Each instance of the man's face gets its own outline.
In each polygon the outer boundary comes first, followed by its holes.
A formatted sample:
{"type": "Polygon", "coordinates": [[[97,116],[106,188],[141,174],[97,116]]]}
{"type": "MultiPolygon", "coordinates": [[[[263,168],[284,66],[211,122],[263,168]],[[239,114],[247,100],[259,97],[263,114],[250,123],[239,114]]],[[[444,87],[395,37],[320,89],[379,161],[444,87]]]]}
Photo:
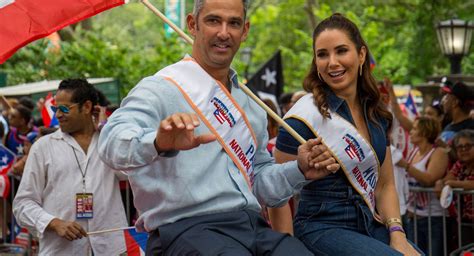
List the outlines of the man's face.
{"type": "Polygon", "coordinates": [[[85,126],[91,117],[91,112],[90,101],[86,101],[83,105],[71,101],[73,95],[71,91],[64,90],[57,91],[55,100],[56,102],[56,107],[60,107],[56,111],[56,116],[59,122],[59,126],[63,132],[72,134],[73,133],[82,131],[85,126]],[[66,107],[68,113],[63,112],[60,108],[66,107]]]}
{"type": "Polygon", "coordinates": [[[242,0],[206,0],[203,7],[199,13],[198,18],[188,14],[187,21],[188,29],[194,37],[194,41],[192,55],[201,66],[209,72],[216,71],[229,68],[231,64],[233,57],[240,47],[240,43],[246,39],[249,28],[249,23],[244,21],[244,8],[242,0]]]}
{"type": "Polygon", "coordinates": [[[21,128],[24,124],[24,122],[23,118],[18,110],[14,108],[11,108],[8,114],[8,118],[9,124],[13,127],[17,128],[21,128]]]}

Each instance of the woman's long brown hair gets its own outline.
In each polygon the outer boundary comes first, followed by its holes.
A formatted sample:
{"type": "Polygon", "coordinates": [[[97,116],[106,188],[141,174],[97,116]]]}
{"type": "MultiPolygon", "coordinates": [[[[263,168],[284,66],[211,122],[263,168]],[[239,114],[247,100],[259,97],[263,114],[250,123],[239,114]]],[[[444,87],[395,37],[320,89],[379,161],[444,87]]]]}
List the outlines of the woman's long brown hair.
{"type": "Polygon", "coordinates": [[[358,76],[357,85],[357,92],[360,99],[367,99],[367,107],[368,119],[374,123],[379,124],[376,117],[387,119],[391,128],[392,115],[380,99],[380,94],[377,87],[376,81],[372,75],[370,69],[370,52],[368,47],[361,35],[359,30],[354,23],[340,14],[335,13],[318,24],[313,33],[313,59],[310,70],[303,83],[303,88],[314,95],[315,100],[315,104],[318,108],[321,114],[325,117],[330,117],[328,110],[327,95],[326,89],[331,89],[324,81],[320,80],[315,62],[316,55],[315,50],[315,45],[316,39],[324,30],[331,29],[340,30],[344,32],[355,45],[358,53],[359,53],[362,47],[365,47],[367,51],[365,59],[362,68],[362,76],[358,76]]]}

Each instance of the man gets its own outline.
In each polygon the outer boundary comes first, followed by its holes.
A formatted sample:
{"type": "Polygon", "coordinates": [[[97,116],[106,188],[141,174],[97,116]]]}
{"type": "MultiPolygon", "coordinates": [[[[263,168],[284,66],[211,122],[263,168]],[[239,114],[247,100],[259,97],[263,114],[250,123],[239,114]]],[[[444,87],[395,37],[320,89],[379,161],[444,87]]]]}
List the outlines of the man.
{"type": "Polygon", "coordinates": [[[93,122],[93,110],[97,102],[97,95],[93,86],[83,79],[69,79],[61,82],[56,95],[56,114],[61,129],[51,134],[40,138],[31,148],[27,160],[23,177],[13,204],[13,212],[20,225],[38,233],[40,238],[40,255],[89,255],[92,249],[93,255],[117,255],[125,251],[125,241],[122,232],[117,232],[86,236],[88,232],[123,227],[127,225],[125,214],[120,195],[117,173],[113,171],[100,160],[97,150],[98,133],[93,122]]]}
{"type": "Polygon", "coordinates": [[[451,140],[452,140],[456,133],[464,129],[474,129],[474,120],[469,116],[470,112],[474,105],[474,95],[473,90],[463,83],[459,82],[453,84],[450,82],[448,80],[442,88],[444,95],[441,102],[443,107],[444,112],[451,118],[452,122],[445,127],[441,133],[441,137],[443,144],[450,144],[451,140]]]}
{"type": "Polygon", "coordinates": [[[236,73],[230,69],[230,64],[241,43],[247,36],[250,24],[246,20],[247,0],[197,0],[192,14],[187,16],[187,26],[194,39],[192,57],[187,56],[181,61],[165,68],[152,77],[144,78],[123,101],[121,106],[109,119],[102,131],[99,141],[99,151],[104,161],[115,168],[128,170],[136,207],[141,214],[136,224],[138,229],[150,232],[147,248],[147,255],[157,255],[162,249],[165,255],[265,255],[306,255],[310,254],[299,241],[287,235],[271,231],[259,214],[260,206],[252,190],[263,204],[277,206],[285,203],[297,191],[311,179],[322,177],[339,167],[323,145],[316,145],[321,141],[313,141],[301,146],[299,160],[282,165],[276,165],[266,150],[268,139],[266,128],[266,113],[238,88],[236,73]],[[318,162],[318,168],[312,167],[314,162],[318,162]]]}

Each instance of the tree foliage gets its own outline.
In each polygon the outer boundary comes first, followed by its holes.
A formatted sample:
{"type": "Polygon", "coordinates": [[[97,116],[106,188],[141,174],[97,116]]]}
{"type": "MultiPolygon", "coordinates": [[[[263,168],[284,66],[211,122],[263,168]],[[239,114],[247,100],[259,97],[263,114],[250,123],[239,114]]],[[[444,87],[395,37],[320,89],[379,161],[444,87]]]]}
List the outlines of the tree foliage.
{"type": "MultiPolygon", "coordinates": [[[[374,73],[379,80],[385,76],[391,77],[394,82],[415,85],[426,80],[427,76],[449,74],[449,61],[442,55],[437,42],[435,26],[439,21],[457,17],[466,20],[474,20],[474,2],[461,0],[363,0],[343,1],[329,0],[325,1],[311,0],[254,0],[248,14],[251,24],[250,35],[240,48],[249,47],[253,48],[252,61],[249,67],[250,73],[255,72],[276,50],[282,50],[286,91],[299,90],[312,60],[312,31],[316,23],[335,12],[339,12],[348,17],[358,25],[377,63],[374,73]]],[[[133,2],[105,12],[91,19],[86,30],[81,24],[69,30],[71,38],[61,43],[60,54],[49,51],[47,39],[39,40],[23,48],[4,64],[0,66],[0,71],[8,73],[8,84],[14,84],[49,79],[62,79],[68,77],[117,77],[128,90],[142,78],[177,60],[190,51],[190,47],[175,35],[168,37],[164,36],[163,22],[140,3],[133,2]]],[[[474,52],[463,59],[463,73],[474,74],[474,52]]],[[[237,54],[233,65],[239,73],[243,73],[246,67],[237,54]]],[[[154,3],[163,10],[163,0],[154,3]]],[[[192,10],[192,1],[188,1],[187,12],[192,10]]]]}

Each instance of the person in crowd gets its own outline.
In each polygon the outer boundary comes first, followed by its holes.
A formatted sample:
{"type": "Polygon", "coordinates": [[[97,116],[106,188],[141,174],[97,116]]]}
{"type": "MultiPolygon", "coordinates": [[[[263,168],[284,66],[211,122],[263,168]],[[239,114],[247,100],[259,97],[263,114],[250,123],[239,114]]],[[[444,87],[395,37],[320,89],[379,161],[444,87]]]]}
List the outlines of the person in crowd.
{"type": "MultiPolygon", "coordinates": [[[[413,147],[413,145],[409,139],[409,131],[404,128],[397,117],[402,111],[398,103],[391,81],[387,77],[383,81],[379,81],[377,84],[381,97],[381,101],[386,105],[388,110],[392,113],[392,125],[390,135],[390,140],[391,144],[390,147],[393,167],[394,179],[399,201],[400,213],[403,219],[403,217],[406,213],[409,190],[407,177],[405,169],[399,165],[400,160],[407,156],[413,147]],[[396,101],[396,105],[392,103],[396,101]]],[[[403,119],[406,119],[403,114],[403,119]]]]}
{"type": "MultiPolygon", "coordinates": [[[[279,125],[278,124],[268,113],[267,115],[267,131],[269,140],[267,145],[267,149],[269,152],[271,156],[273,156],[273,152],[276,141],[276,138],[278,133],[278,129],[279,125]]],[[[277,113],[277,109],[275,105],[272,100],[268,99],[264,99],[262,100],[273,112],[277,113]]]]}
{"type": "Polygon", "coordinates": [[[437,98],[436,98],[434,99],[433,99],[430,105],[428,105],[424,108],[423,115],[431,118],[434,119],[440,123],[441,127],[441,129],[443,129],[452,121],[450,121],[448,116],[444,114],[443,108],[442,108],[441,104],[441,100],[437,98]]]}
{"type": "Polygon", "coordinates": [[[246,38],[250,25],[246,17],[248,0],[195,0],[193,13],[187,16],[187,27],[194,40],[191,56],[187,55],[184,59],[161,70],[156,74],[141,81],[122,102],[121,107],[112,114],[101,133],[99,143],[101,157],[111,166],[129,171],[129,180],[134,193],[135,205],[141,214],[136,224],[137,229],[149,232],[146,255],[156,255],[163,251],[165,255],[215,255],[220,254],[243,255],[307,255],[311,254],[300,241],[288,235],[272,231],[260,214],[260,205],[276,206],[284,203],[309,180],[316,179],[338,166],[333,158],[324,154],[328,150],[320,144],[320,140],[312,140],[300,146],[300,160],[281,165],[275,165],[266,148],[268,142],[266,113],[239,88],[236,73],[229,66],[242,41],[246,38]]]}
{"type": "Polygon", "coordinates": [[[17,193],[13,203],[13,212],[18,222],[21,226],[39,234],[40,240],[39,255],[89,255],[92,250],[93,255],[116,255],[125,252],[125,240],[122,232],[114,232],[87,236],[87,232],[123,227],[127,225],[124,208],[121,201],[117,174],[100,159],[97,144],[99,135],[93,122],[93,109],[97,102],[97,95],[93,86],[84,79],[68,79],[61,82],[57,91],[55,111],[59,122],[60,129],[53,133],[43,137],[36,141],[31,148],[24,170],[24,174],[17,193]]]}
{"type": "Polygon", "coordinates": [[[472,89],[462,82],[457,82],[453,84],[451,82],[447,81],[442,88],[443,96],[441,102],[444,112],[451,118],[451,122],[444,128],[441,134],[441,141],[439,142],[445,146],[449,145],[452,139],[457,132],[464,129],[474,129],[474,119],[470,118],[470,112],[473,108],[474,104],[474,94],[472,89]]]}
{"type": "Polygon", "coordinates": [[[280,96],[278,100],[280,105],[281,113],[282,116],[286,114],[286,113],[291,107],[291,100],[293,93],[294,92],[290,92],[288,93],[284,93],[280,96]]]}
{"type": "MultiPolygon", "coordinates": [[[[410,135],[411,142],[415,145],[415,148],[406,161],[402,160],[399,165],[405,168],[408,175],[409,187],[434,187],[436,181],[441,179],[445,176],[448,165],[448,156],[444,148],[435,146],[435,142],[441,130],[439,121],[433,119],[428,117],[418,117],[414,123],[410,135]]],[[[432,193],[422,192],[411,192],[409,197],[408,210],[405,226],[407,233],[409,239],[414,239],[414,215],[416,215],[417,221],[417,236],[418,246],[426,253],[430,252],[428,242],[430,234],[428,228],[428,216],[431,216],[431,250],[434,255],[443,255],[443,242],[442,238],[443,224],[442,218],[443,212],[440,202],[436,195],[432,193]]]]}
{"type": "MultiPolygon", "coordinates": [[[[301,98],[285,116],[285,120],[305,139],[321,138],[337,159],[341,167],[338,171],[305,185],[301,191],[301,197],[294,223],[294,235],[303,241],[315,254],[340,255],[420,255],[406,238],[402,225],[392,171],[391,157],[387,132],[390,128],[391,116],[380,99],[376,83],[370,72],[370,60],[368,47],[355,24],[340,14],[334,14],[319,23],[313,33],[313,59],[310,70],[304,81],[304,88],[309,94],[301,98]]],[[[296,158],[298,142],[285,131],[281,129],[277,139],[276,162],[285,162],[296,158]]],[[[291,215],[287,217],[285,221],[291,220],[291,215]]]]}
{"type": "Polygon", "coordinates": [[[291,103],[289,107],[291,109],[292,105],[293,107],[295,103],[302,97],[308,93],[304,91],[296,91],[298,92],[294,92],[291,98],[291,103]]]}
{"type": "MultiPolygon", "coordinates": [[[[458,132],[453,139],[453,144],[458,160],[453,166],[445,177],[437,184],[440,191],[444,185],[448,185],[453,188],[461,188],[465,190],[474,190],[474,130],[470,129],[466,129],[458,132]]],[[[473,194],[464,194],[461,199],[461,218],[462,222],[473,224],[474,220],[473,194]]],[[[462,246],[470,243],[474,243],[474,227],[471,225],[462,225],[461,233],[462,241],[462,246]]]]}
{"type": "Polygon", "coordinates": [[[8,118],[10,126],[9,131],[5,138],[5,146],[13,152],[19,157],[24,156],[24,147],[26,143],[33,141],[36,136],[38,132],[38,128],[32,124],[32,114],[31,110],[26,107],[22,105],[17,105],[16,107],[12,107],[9,112],[8,118]]]}

